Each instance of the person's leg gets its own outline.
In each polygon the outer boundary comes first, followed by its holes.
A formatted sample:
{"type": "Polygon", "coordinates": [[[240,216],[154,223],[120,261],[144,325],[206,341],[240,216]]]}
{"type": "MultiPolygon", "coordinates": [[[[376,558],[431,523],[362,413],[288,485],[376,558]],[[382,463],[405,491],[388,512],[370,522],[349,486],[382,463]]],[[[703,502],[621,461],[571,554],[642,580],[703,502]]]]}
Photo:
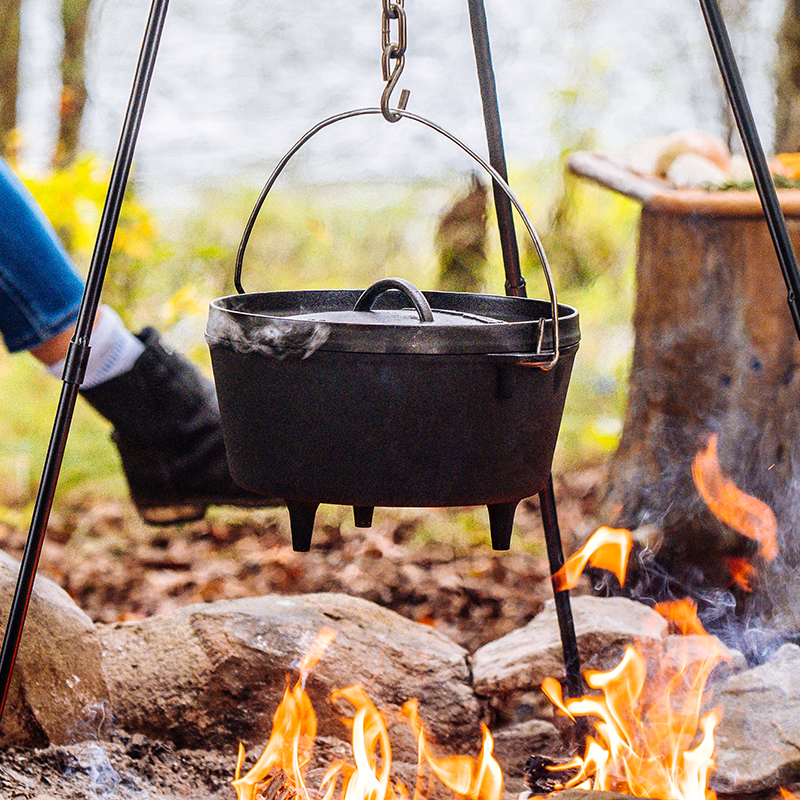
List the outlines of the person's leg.
{"type": "MultiPolygon", "coordinates": [[[[39,206],[5,162],[0,158],[0,331],[10,352],[28,350],[60,378],[59,362],[65,357],[77,317],[84,286],[67,253],[39,206]]],[[[122,324],[117,315],[109,309],[98,317],[92,339],[91,364],[83,385],[87,388],[130,368],[144,347],[122,324]]]]}
{"type": "Polygon", "coordinates": [[[35,350],[73,326],[76,321],[83,291],[83,282],[39,206],[4,161],[0,158],[0,332],[9,351],[35,350]]]}
{"type": "MultiPolygon", "coordinates": [[[[82,391],[98,385],[131,369],[145,348],[141,341],[128,330],[116,312],[108,306],[103,305],[96,316],[90,340],[90,351],[81,387],[82,391]]],[[[62,378],[69,342],[74,331],[74,325],[67,330],[40,346],[31,350],[32,354],[45,365],[49,373],[57,378],[62,378]]]]}
{"type": "MultiPolygon", "coordinates": [[[[102,307],[92,334],[89,360],[81,395],[114,426],[112,437],[119,451],[131,496],[141,515],[149,522],[161,524],[201,518],[209,504],[263,505],[270,502],[237,487],[229,475],[214,388],[188,361],[164,346],[156,332],[149,327],[134,337],[111,308],[102,307]]],[[[29,350],[56,376],[60,376],[82,297],[83,283],[38,205],[0,158],[0,331],[10,351],[29,350]]]]}

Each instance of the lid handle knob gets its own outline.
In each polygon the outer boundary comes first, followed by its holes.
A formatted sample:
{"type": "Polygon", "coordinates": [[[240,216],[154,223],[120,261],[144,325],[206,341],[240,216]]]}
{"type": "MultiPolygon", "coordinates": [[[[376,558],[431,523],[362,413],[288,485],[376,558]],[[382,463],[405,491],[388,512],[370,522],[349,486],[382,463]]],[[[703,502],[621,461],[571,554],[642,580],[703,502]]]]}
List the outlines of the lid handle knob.
{"type": "Polygon", "coordinates": [[[394,290],[400,291],[412,304],[418,313],[421,323],[430,323],[434,321],[431,307],[421,291],[412,283],[404,279],[391,277],[378,280],[363,292],[356,302],[353,311],[370,311],[375,300],[379,296],[387,291],[394,290]]]}

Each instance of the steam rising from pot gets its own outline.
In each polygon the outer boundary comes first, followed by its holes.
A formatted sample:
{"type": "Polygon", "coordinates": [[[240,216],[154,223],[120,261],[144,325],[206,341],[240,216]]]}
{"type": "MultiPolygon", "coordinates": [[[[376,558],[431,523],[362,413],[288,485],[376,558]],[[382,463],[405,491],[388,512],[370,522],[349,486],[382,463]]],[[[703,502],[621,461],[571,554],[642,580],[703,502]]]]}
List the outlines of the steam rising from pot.
{"type": "Polygon", "coordinates": [[[321,347],[329,339],[331,328],[325,323],[312,321],[301,323],[295,320],[290,324],[274,319],[265,320],[259,319],[254,320],[252,315],[237,317],[232,312],[225,315],[210,315],[206,330],[206,340],[210,343],[215,340],[225,342],[238,353],[253,353],[270,356],[279,360],[290,359],[306,359],[321,347]]]}

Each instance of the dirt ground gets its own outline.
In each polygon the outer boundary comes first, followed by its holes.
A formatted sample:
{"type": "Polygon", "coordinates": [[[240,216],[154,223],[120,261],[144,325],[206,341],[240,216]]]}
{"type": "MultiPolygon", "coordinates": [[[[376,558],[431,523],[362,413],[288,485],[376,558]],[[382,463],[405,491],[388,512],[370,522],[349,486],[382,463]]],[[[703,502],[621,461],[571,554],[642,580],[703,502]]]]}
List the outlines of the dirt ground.
{"type": "MultiPolygon", "coordinates": [[[[321,508],[310,554],[291,551],[286,510],[282,508],[243,512],[227,509],[211,510],[204,521],[159,529],[142,524],[128,503],[88,498],[53,513],[38,571],[59,583],[95,622],[139,619],[192,603],[277,593],[345,592],[374,601],[412,619],[434,626],[470,651],[528,622],[552,594],[536,497],[519,505],[511,551],[497,554],[490,547],[486,509],[378,509],[372,529],[354,528],[350,509],[321,508]]],[[[10,749],[0,753],[0,800],[83,800],[87,798],[147,798],[151,800],[235,798],[231,785],[236,753],[176,750],[172,745],[113,730],[113,721],[99,721],[96,740],[36,751],[10,749]]],[[[593,469],[565,476],[556,480],[556,495],[564,549],[568,555],[594,528],[594,512],[601,473],[593,469]]],[[[0,525],[0,546],[17,558],[21,555],[28,529],[2,521],[0,525]]]]}
{"type": "MultiPolygon", "coordinates": [[[[373,529],[355,529],[349,509],[322,508],[310,554],[291,552],[285,508],[252,511],[212,510],[204,521],[160,530],[142,524],[128,503],[87,498],[55,512],[41,558],[40,572],[56,580],[97,623],[141,618],[191,603],[275,593],[346,592],[375,601],[415,620],[434,626],[471,651],[528,621],[552,595],[536,498],[519,505],[511,551],[497,554],[488,547],[488,523],[485,509],[377,510],[373,529]]],[[[177,749],[173,744],[115,730],[112,718],[100,717],[93,738],[70,745],[34,750],[10,748],[0,752],[0,800],[234,800],[235,742],[227,752],[177,749]]],[[[589,469],[557,478],[556,493],[564,550],[569,555],[597,525],[595,515],[603,470],[589,469]]],[[[28,531],[6,521],[0,523],[0,546],[19,557],[28,531]]],[[[587,800],[609,797],[585,792],[587,800]]],[[[248,767],[260,753],[248,752],[248,767]]],[[[781,800],[776,791],[761,800],[781,800]]],[[[754,800],[730,795],[724,800],[754,800]]],[[[517,800],[508,792],[504,800],[517,800]]]]}
{"type": "MultiPolygon", "coordinates": [[[[263,595],[342,592],[368,599],[415,620],[434,626],[471,651],[532,619],[551,593],[537,498],[524,501],[518,507],[512,546],[509,552],[494,552],[490,548],[486,509],[377,509],[372,529],[355,529],[350,508],[321,507],[310,553],[294,553],[291,549],[286,508],[253,510],[211,509],[202,522],[159,528],[143,525],[128,502],[89,498],[53,513],[38,570],[59,583],[95,622],[136,620],[192,603],[263,595]]],[[[556,495],[563,545],[567,555],[575,548],[575,540],[592,532],[600,471],[593,468],[556,479],[556,495]]],[[[16,558],[21,557],[28,529],[0,522],[0,547],[16,558]]]]}
{"type": "Polygon", "coordinates": [[[95,741],[89,741],[63,747],[54,747],[33,751],[12,748],[0,754],[0,796],[5,800],[94,800],[98,798],[113,798],[118,800],[235,800],[235,793],[230,785],[236,761],[235,753],[221,753],[214,751],[179,751],[170,743],[149,740],[138,734],[132,735],[116,732],[95,741]]]}

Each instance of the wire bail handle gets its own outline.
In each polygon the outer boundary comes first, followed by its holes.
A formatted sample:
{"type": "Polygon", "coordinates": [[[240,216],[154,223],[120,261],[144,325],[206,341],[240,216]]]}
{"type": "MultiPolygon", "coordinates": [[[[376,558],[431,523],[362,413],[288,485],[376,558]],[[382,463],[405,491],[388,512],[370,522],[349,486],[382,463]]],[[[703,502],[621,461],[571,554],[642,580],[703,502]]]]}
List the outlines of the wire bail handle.
{"type": "MultiPolygon", "coordinates": [[[[544,331],[542,319],[537,356],[549,355],[546,361],[531,364],[547,371],[556,365],[560,354],[558,308],[555,288],[551,270],[540,239],[522,205],[505,180],[486,160],[451,133],[430,120],[397,108],[394,112],[399,118],[408,119],[425,126],[442,135],[456,145],[482,167],[499,185],[518,213],[535,248],[547,285],[551,308],[553,339],[553,351],[542,353],[541,346],[544,331]]],[[[239,294],[247,293],[241,282],[243,261],[249,239],[263,204],[277,179],[293,156],[315,135],[332,124],[351,118],[384,113],[382,108],[362,108],[338,114],[323,120],[307,131],[280,160],[269,177],[258,198],[244,229],[237,254],[234,269],[234,286],[239,294]]]]}
{"type": "MultiPolygon", "coordinates": [[[[381,63],[383,79],[387,84],[383,91],[380,104],[381,112],[386,120],[393,123],[399,121],[403,116],[390,110],[389,104],[391,95],[398,82],[404,67],[407,42],[407,31],[406,14],[403,6],[404,0],[382,0],[382,34],[381,38],[382,52],[381,63]],[[391,29],[393,20],[397,20],[397,41],[393,43],[391,29]],[[392,68],[391,61],[395,62],[392,68]]],[[[398,102],[398,110],[405,110],[410,94],[409,90],[403,89],[398,102]]]]}

